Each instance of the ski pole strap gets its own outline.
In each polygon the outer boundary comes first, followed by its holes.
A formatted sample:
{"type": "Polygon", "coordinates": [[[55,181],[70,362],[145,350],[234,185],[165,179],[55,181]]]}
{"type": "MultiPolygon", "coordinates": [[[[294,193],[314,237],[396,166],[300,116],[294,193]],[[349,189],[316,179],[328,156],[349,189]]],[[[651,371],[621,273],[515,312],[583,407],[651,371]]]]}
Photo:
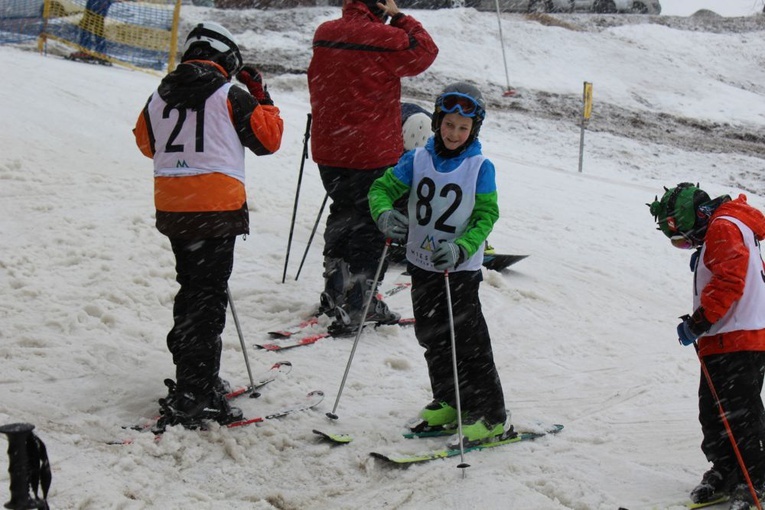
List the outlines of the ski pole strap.
{"type": "Polygon", "coordinates": [[[38,492],[38,485],[42,493],[42,502],[46,502],[43,508],[48,509],[47,496],[52,480],[52,476],[46,447],[42,440],[34,433],[30,433],[27,443],[28,455],[30,463],[30,484],[33,492],[36,499],[39,499],[38,492]]]}

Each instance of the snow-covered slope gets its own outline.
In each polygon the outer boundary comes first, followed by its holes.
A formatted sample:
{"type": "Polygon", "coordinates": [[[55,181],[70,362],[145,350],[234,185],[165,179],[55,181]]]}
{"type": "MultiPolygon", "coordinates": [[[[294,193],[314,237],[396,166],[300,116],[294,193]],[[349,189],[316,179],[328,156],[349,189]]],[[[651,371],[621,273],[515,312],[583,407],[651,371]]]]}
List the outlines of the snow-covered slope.
{"type": "MultiPolygon", "coordinates": [[[[248,156],[248,189],[253,235],[238,244],[232,289],[254,372],[284,358],[294,363],[293,372],[242,405],[248,415],[265,414],[315,388],[328,395],[319,409],[243,430],[169,431],[158,444],[143,434],[131,446],[108,446],[105,441],[134,435],[119,428],[154,413],[173,369],[165,343],[176,285],[170,244],[153,228],[151,163],[136,150],[130,128],[159,78],[114,67],[90,66],[0,46],[0,65],[9,71],[0,82],[0,236],[0,359],[0,423],[31,422],[47,445],[54,471],[50,507],[66,509],[394,509],[562,509],[669,508],[681,502],[706,468],[696,416],[697,361],[692,349],[678,346],[674,332],[677,316],[691,311],[688,254],[671,248],[655,227],[645,204],[666,185],[696,180],[713,195],[748,191],[751,204],[764,208],[762,139],[741,149],[733,143],[714,145],[690,131],[680,138],[641,135],[637,122],[629,138],[608,126],[586,132],[583,173],[578,172],[579,129],[576,116],[522,108],[524,99],[503,101],[504,74],[494,14],[460,10],[413,12],[433,33],[442,52],[426,77],[406,81],[407,97],[428,106],[431,90],[452,79],[473,79],[493,100],[482,134],[485,152],[496,164],[502,216],[489,240],[500,252],[531,254],[507,273],[486,272],[481,296],[493,340],[495,356],[516,428],[563,422],[565,430],[555,437],[470,455],[464,476],[454,459],[401,470],[387,468],[368,456],[370,450],[412,451],[434,444],[401,439],[400,426],[430,399],[427,372],[412,329],[387,327],[363,333],[337,411],[340,419],[331,423],[323,414],[332,409],[353,340],[327,340],[279,355],[253,349],[269,331],[313,310],[321,287],[321,228],[297,283],[293,278],[325,192],[310,160],[305,167],[287,283],[280,283],[309,105],[304,74],[269,75],[269,87],[287,125],[281,151],[269,157],[248,156]],[[355,442],[341,448],[322,444],[311,429],[352,433],[355,442]]],[[[513,82],[538,104],[544,92],[569,98],[580,96],[582,81],[593,81],[596,91],[595,126],[599,104],[617,105],[636,116],[685,118],[690,123],[727,123],[729,132],[761,133],[765,125],[763,31],[714,33],[637,22],[585,33],[510,16],[503,18],[513,82]]],[[[337,14],[329,8],[311,8],[281,13],[311,23],[280,39],[238,32],[254,58],[279,47],[307,57],[312,27],[337,14]]],[[[242,351],[232,320],[224,335],[222,374],[237,384],[248,381],[242,351]]],[[[257,24],[272,13],[245,12],[219,14],[257,24]]],[[[409,315],[409,297],[402,292],[390,300],[391,307],[409,315]]],[[[0,469],[0,499],[8,498],[8,474],[0,469]]],[[[202,8],[189,8],[184,19],[216,14],[202,8]]],[[[392,268],[385,283],[391,285],[400,269],[392,268]]]]}

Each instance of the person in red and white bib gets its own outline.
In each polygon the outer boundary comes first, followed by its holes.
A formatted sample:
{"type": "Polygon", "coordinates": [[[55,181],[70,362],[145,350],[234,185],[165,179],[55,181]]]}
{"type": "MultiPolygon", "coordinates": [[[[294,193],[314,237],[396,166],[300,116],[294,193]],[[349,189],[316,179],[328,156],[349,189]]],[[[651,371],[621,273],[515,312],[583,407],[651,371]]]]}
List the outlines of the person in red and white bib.
{"type": "Polygon", "coordinates": [[[694,250],[690,261],[693,274],[693,314],[685,317],[676,329],[682,345],[694,345],[711,381],[702,373],[699,388],[699,419],[703,433],[702,450],[712,466],[703,476],[701,483],[690,493],[693,503],[704,503],[729,494],[732,500],[731,509],[748,508],[754,500],[731,442],[731,435],[735,440],[743,462],[759,500],[765,491],[765,410],[761,396],[765,374],[765,268],[760,252],[760,243],[765,237],[765,215],[748,204],[745,194],[732,200],[727,194],[711,200],[707,193],[691,183],[680,183],[648,205],[660,229],[676,247],[694,250]],[[719,407],[724,410],[730,431],[726,426],[719,407]]]}

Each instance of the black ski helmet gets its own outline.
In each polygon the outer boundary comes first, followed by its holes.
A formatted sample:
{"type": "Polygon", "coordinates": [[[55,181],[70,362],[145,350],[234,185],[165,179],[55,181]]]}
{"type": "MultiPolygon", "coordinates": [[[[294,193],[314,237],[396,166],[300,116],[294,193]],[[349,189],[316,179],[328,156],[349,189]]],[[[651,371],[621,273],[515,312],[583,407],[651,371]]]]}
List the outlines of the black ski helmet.
{"type": "Polygon", "coordinates": [[[210,60],[222,66],[230,76],[236,75],[243,65],[241,54],[238,45],[230,32],[218,23],[207,21],[198,24],[188,33],[183,49],[182,63],[189,60],[210,60]]]}
{"type": "Polygon", "coordinates": [[[367,6],[372,13],[372,14],[381,19],[385,21],[387,16],[384,10],[377,5],[378,1],[384,4],[387,2],[384,0],[358,0],[367,6]]]}
{"type": "Polygon", "coordinates": [[[457,82],[446,86],[436,100],[432,122],[432,128],[434,132],[438,133],[443,117],[448,113],[456,112],[463,116],[472,118],[473,120],[470,136],[466,144],[469,145],[478,135],[482,124],[485,118],[486,106],[481,91],[475,86],[466,82],[457,82]],[[468,114],[458,106],[454,108],[445,108],[444,101],[448,101],[449,96],[461,96],[471,100],[475,104],[475,109],[468,114]]]}

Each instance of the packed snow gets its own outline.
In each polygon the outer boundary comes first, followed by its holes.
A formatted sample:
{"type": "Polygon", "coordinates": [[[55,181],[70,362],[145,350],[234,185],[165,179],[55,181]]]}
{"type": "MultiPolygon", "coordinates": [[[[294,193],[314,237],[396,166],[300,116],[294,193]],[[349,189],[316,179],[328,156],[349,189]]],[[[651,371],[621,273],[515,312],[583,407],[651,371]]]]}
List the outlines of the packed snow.
{"type": "MultiPolygon", "coordinates": [[[[322,286],[322,220],[298,280],[294,278],[325,194],[314,163],[305,161],[286,282],[282,279],[309,105],[304,73],[272,72],[265,77],[286,124],[281,151],[269,157],[246,156],[252,235],[237,242],[235,268],[230,284],[253,374],[261,373],[276,361],[290,360],[293,372],[262,389],[260,398],[237,400],[248,416],[266,415],[318,388],[327,394],[319,408],[242,429],[169,430],[161,439],[121,428],[154,415],[174,368],[165,344],[176,287],[170,243],[154,227],[152,164],[136,148],[130,129],[160,76],[125,69],[76,63],[15,47],[0,47],[0,65],[7,71],[0,83],[0,359],[0,424],[29,422],[47,446],[53,473],[49,505],[56,509],[508,509],[557,510],[680,508],[708,466],[701,452],[696,397],[700,366],[693,349],[679,346],[675,332],[678,316],[692,311],[689,253],[672,248],[656,227],[645,203],[681,180],[697,182],[712,195],[747,193],[751,205],[765,209],[765,32],[761,0],[714,1],[662,0],[664,15],[657,17],[555,16],[542,23],[519,14],[501,15],[510,79],[521,97],[502,98],[506,80],[496,13],[471,10],[409,11],[428,28],[442,51],[424,76],[405,80],[405,98],[430,108],[438,88],[455,79],[473,80],[491,103],[481,136],[485,153],[496,165],[501,217],[489,239],[498,252],[530,255],[502,274],[488,270],[480,293],[514,427],[537,430],[558,422],[566,427],[557,435],[464,456],[470,468],[458,469],[459,457],[398,469],[369,457],[369,451],[417,453],[444,441],[402,439],[402,425],[430,400],[427,369],[412,329],[390,326],[363,331],[340,399],[336,399],[354,339],[328,339],[279,354],[256,349],[275,330],[313,312],[322,286]],[[585,133],[582,172],[578,172],[582,82],[594,85],[594,115],[585,133]],[[748,29],[715,30],[686,18],[704,6],[748,29]],[[337,447],[321,441],[311,430],[352,434],[352,443],[337,447]],[[106,442],[129,437],[134,443],[117,447],[106,442]],[[652,123],[649,135],[636,119],[652,123]],[[336,422],[324,416],[336,406],[336,422]]],[[[305,69],[315,26],[340,14],[338,8],[302,8],[285,11],[226,11],[184,6],[183,23],[209,18],[231,21],[249,59],[259,62],[281,50],[284,68],[305,69]]],[[[222,375],[237,385],[249,382],[242,345],[230,314],[223,342],[222,375]]],[[[404,291],[388,299],[391,308],[411,316],[409,296],[404,291]]],[[[9,500],[9,474],[0,469],[0,501],[9,500]]],[[[401,279],[402,266],[391,266],[382,290],[401,279]]]]}

